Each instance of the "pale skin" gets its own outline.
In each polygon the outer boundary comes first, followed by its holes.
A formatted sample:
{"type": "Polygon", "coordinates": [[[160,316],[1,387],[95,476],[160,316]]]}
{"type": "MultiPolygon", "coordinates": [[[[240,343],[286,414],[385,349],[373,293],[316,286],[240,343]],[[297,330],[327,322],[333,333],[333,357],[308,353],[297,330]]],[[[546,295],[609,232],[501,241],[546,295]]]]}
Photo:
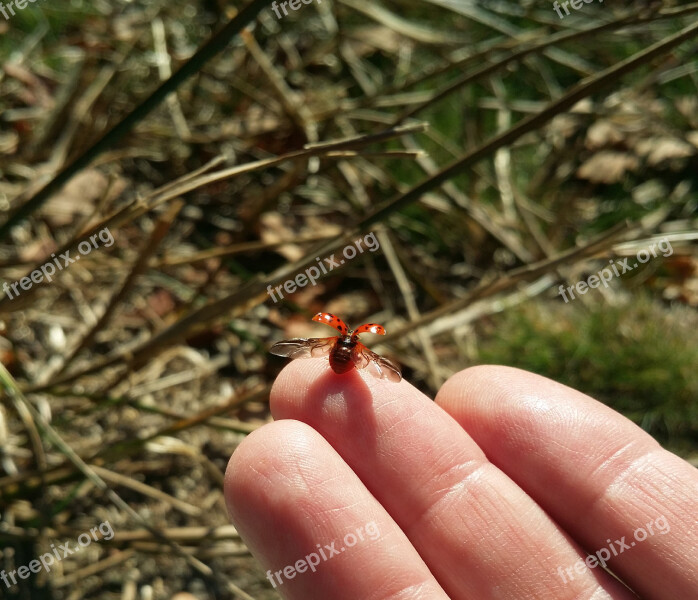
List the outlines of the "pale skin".
{"type": "Polygon", "coordinates": [[[341,376],[331,372],[326,359],[293,360],[278,376],[271,394],[271,411],[275,421],[250,434],[235,451],[226,471],[225,493],[231,519],[256,558],[271,575],[282,598],[296,600],[485,600],[490,599],[623,600],[637,597],[597,565],[584,569],[580,561],[623,538],[629,547],[635,531],[663,517],[667,525],[638,542],[609,559],[608,566],[644,599],[698,598],[698,470],[666,450],[626,418],[584,394],[534,374],[506,367],[480,366],[457,373],[444,384],[433,402],[404,380],[397,384],[354,370],[341,376]],[[282,571],[321,547],[341,540],[373,521],[380,533],[320,562],[313,572],[282,571]]]}

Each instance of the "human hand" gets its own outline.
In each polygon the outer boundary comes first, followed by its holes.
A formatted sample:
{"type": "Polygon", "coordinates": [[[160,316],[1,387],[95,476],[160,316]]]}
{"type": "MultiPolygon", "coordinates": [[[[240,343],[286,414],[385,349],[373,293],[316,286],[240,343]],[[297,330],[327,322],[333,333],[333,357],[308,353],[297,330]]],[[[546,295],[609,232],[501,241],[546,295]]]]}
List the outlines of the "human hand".
{"type": "Polygon", "coordinates": [[[449,599],[627,599],[636,597],[598,565],[602,562],[643,598],[680,600],[698,598],[698,470],[662,448],[648,434],[608,407],[572,389],[532,373],[505,367],[483,366],[465,370],[448,379],[433,402],[406,381],[391,383],[354,370],[344,375],[333,374],[324,358],[292,361],[278,376],[271,394],[271,411],[276,421],[250,434],[233,454],[226,473],[225,493],[231,519],[279,593],[286,599],[358,600],[449,599]]]}

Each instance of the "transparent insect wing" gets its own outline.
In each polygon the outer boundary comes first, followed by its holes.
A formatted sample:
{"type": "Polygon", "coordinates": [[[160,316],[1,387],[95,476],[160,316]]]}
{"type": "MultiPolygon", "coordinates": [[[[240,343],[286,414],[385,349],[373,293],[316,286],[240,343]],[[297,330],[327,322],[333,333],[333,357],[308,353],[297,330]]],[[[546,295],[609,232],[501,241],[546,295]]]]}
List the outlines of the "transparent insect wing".
{"type": "Polygon", "coordinates": [[[348,326],[338,317],[330,313],[321,313],[316,314],[311,320],[326,324],[336,329],[343,335],[347,335],[349,331],[348,326]]]}
{"type": "Polygon", "coordinates": [[[354,331],[354,335],[358,335],[364,333],[372,333],[380,335],[385,335],[386,333],[384,327],[378,324],[372,323],[362,325],[354,331]]]}
{"type": "Polygon", "coordinates": [[[281,341],[276,343],[270,348],[270,352],[276,355],[295,359],[300,358],[320,357],[328,355],[337,339],[335,336],[326,338],[299,338],[281,341]]]}
{"type": "Polygon", "coordinates": [[[372,362],[372,366],[379,372],[379,376],[393,382],[400,382],[402,378],[400,369],[391,361],[386,358],[376,355],[378,357],[372,362]]]}
{"type": "Polygon", "coordinates": [[[314,344],[311,349],[311,357],[320,357],[328,355],[331,351],[335,344],[338,338],[333,336],[334,337],[322,338],[313,338],[319,342],[314,344]]]}
{"type": "Polygon", "coordinates": [[[400,369],[391,361],[375,353],[362,344],[358,342],[351,356],[357,369],[360,369],[368,367],[368,371],[374,376],[381,378],[385,378],[393,382],[400,382],[402,378],[400,369]]]}

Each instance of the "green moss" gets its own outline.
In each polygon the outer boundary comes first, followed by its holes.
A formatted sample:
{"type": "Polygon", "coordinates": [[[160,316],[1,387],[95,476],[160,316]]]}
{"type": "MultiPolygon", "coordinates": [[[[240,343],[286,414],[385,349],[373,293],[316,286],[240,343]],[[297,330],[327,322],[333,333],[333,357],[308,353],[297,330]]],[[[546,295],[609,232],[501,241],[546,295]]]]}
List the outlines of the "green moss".
{"type": "Polygon", "coordinates": [[[664,442],[694,439],[698,436],[698,345],[695,338],[697,320],[695,312],[679,307],[668,309],[646,296],[640,296],[621,306],[596,305],[568,305],[550,302],[522,306],[494,318],[494,329],[482,343],[479,358],[482,363],[506,364],[541,374],[580,390],[621,412],[664,442]]]}

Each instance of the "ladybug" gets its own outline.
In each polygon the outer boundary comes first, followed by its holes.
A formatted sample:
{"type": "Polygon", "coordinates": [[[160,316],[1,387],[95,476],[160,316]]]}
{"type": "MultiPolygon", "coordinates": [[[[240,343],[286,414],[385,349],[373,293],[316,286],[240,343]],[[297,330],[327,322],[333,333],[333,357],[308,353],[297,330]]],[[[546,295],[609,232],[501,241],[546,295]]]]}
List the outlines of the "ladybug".
{"type": "Polygon", "coordinates": [[[349,330],[348,326],[338,317],[330,313],[319,312],[311,320],[329,325],[339,331],[341,335],[323,338],[298,338],[281,341],[274,344],[270,349],[271,353],[280,356],[294,358],[304,358],[329,356],[329,364],[333,371],[338,374],[346,373],[354,369],[363,369],[370,365],[376,375],[394,382],[399,382],[402,378],[399,367],[389,360],[371,351],[358,340],[358,336],[365,333],[372,333],[380,335],[386,335],[384,327],[378,324],[372,323],[363,324],[354,331],[349,330]]]}

